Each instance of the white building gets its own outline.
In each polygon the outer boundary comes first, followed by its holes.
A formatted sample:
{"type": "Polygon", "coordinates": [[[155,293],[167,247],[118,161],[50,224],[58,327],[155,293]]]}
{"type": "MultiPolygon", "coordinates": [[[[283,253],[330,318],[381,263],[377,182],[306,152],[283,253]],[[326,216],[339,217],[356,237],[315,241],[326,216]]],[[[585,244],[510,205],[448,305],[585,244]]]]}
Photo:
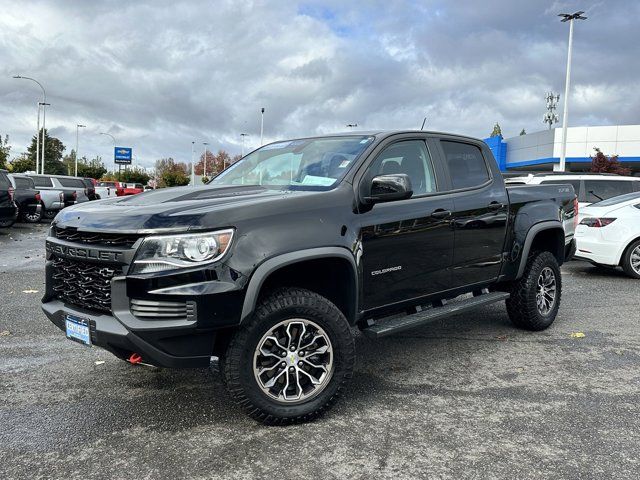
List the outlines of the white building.
{"type": "MultiPolygon", "coordinates": [[[[572,127],[567,129],[566,171],[582,171],[589,170],[591,162],[591,156],[595,154],[594,148],[598,148],[606,155],[618,155],[621,162],[632,170],[636,175],[640,175],[640,125],[622,125],[618,126],[572,127]]],[[[504,139],[497,137],[486,139],[493,152],[502,170],[552,170],[554,164],[559,163],[561,151],[562,133],[562,128],[557,128],[504,139]]]]}

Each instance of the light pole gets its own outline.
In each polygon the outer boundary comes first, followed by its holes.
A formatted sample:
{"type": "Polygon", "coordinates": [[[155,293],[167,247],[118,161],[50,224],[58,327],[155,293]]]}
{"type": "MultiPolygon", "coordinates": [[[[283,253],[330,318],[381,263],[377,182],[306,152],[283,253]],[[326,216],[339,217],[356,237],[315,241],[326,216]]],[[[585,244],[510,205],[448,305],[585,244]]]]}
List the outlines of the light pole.
{"type": "Polygon", "coordinates": [[[203,173],[203,177],[206,177],[207,156],[207,147],[208,143],[207,142],[203,142],[204,150],[203,173]]]}
{"type": "MultiPolygon", "coordinates": [[[[109,136],[113,141],[114,149],[114,163],[115,161],[115,153],[116,141],[115,137],[111,134],[103,132],[100,132],[100,136],[101,135],[109,136]]],[[[121,166],[119,163],[118,176],[118,180],[120,181],[121,166]]]]}
{"type": "Polygon", "coordinates": [[[192,187],[195,187],[195,174],[194,161],[195,145],[195,141],[192,141],[191,164],[191,181],[192,187]]]}
{"type": "Polygon", "coordinates": [[[563,172],[565,171],[567,134],[568,114],[568,104],[570,84],[572,50],[573,36],[573,28],[574,20],[584,20],[588,18],[581,15],[585,12],[583,10],[572,14],[559,14],[558,16],[562,17],[561,22],[569,22],[570,27],[569,32],[568,50],[566,76],[564,99],[563,114],[562,139],[560,163],[558,170],[563,172]]]}
{"type": "Polygon", "coordinates": [[[79,128],[86,128],[86,126],[85,125],[77,124],[76,129],[76,144],[75,157],[75,161],[74,176],[78,177],[77,167],[78,169],[78,158],[79,138],[79,128]]]}
{"type": "Polygon", "coordinates": [[[43,139],[43,152],[42,156],[43,160],[42,164],[42,168],[41,172],[39,169],[40,153],[39,149],[40,141],[40,106],[46,104],[46,92],[42,84],[33,78],[19,75],[14,75],[13,78],[16,79],[22,79],[29,80],[34,82],[41,88],[42,92],[42,101],[38,103],[38,119],[37,124],[36,147],[36,173],[44,173],[44,117],[43,119],[43,131],[42,135],[43,139]]]}
{"type": "Polygon", "coordinates": [[[245,139],[249,134],[245,133],[241,133],[240,135],[242,140],[241,154],[241,158],[244,157],[245,139]]]}
{"type": "Polygon", "coordinates": [[[265,108],[263,106],[261,109],[261,120],[260,139],[260,146],[264,145],[263,144],[264,117],[265,108]]]}

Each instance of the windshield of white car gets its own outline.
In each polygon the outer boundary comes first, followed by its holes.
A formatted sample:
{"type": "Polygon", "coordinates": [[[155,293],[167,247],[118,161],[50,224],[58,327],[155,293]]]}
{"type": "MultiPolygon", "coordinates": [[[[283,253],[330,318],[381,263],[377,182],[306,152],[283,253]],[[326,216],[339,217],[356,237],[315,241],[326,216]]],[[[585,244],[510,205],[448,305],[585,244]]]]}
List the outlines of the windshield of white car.
{"type": "Polygon", "coordinates": [[[640,192],[634,192],[625,194],[614,197],[594,203],[593,203],[588,207],[607,207],[612,206],[629,201],[633,200],[640,199],[640,192]]]}
{"type": "Polygon", "coordinates": [[[355,135],[292,140],[273,143],[264,146],[246,156],[214,178],[209,184],[217,186],[248,185],[258,185],[288,190],[304,190],[321,191],[333,189],[375,137],[355,135]]]}

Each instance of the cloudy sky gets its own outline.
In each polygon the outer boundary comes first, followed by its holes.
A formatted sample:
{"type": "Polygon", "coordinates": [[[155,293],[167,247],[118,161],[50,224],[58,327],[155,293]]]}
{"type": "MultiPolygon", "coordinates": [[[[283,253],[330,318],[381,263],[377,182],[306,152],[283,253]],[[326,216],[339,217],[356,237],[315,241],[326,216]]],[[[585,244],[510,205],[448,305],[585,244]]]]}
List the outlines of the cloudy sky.
{"type": "Polygon", "coordinates": [[[163,1],[3,0],[0,18],[0,134],[9,134],[13,155],[23,152],[36,129],[37,84],[10,78],[17,74],[36,78],[47,88],[47,128],[67,145],[67,152],[75,146],[75,124],[88,125],[81,133],[80,154],[112,158],[111,140],[99,132],[113,133],[120,146],[132,146],[138,162],[146,167],[165,155],[188,162],[193,140],[201,152],[203,142],[239,154],[242,133],[248,133],[247,146],[257,147],[260,140],[260,107],[265,107],[265,140],[345,130],[348,123],[357,123],[360,129],[417,129],[426,115],[429,128],[486,137],[498,120],[505,136],[517,135],[523,127],[530,132],[543,129],[544,95],[548,89],[563,93],[568,25],[560,22],[556,13],[585,10],[590,19],[575,26],[570,125],[640,124],[640,1],[455,0],[385,1],[220,1],[163,1]]]}

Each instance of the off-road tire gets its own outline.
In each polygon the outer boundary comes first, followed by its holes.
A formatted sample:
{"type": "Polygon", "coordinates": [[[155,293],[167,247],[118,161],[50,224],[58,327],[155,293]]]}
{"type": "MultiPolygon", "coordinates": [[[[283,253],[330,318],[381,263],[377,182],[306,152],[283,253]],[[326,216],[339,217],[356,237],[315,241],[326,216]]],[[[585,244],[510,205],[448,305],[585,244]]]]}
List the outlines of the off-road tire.
{"type": "Polygon", "coordinates": [[[324,414],[338,399],[345,389],[352,375],[355,358],[355,347],[352,333],[345,317],[335,305],[325,298],[308,290],[296,288],[285,288],[273,292],[259,304],[253,317],[239,328],[232,337],[225,353],[219,361],[219,366],[223,381],[231,397],[254,419],[267,425],[284,425],[310,421],[324,414]],[[324,388],[315,396],[304,402],[289,405],[280,403],[269,397],[259,386],[253,371],[254,353],[260,340],[272,327],[287,319],[305,319],[310,320],[321,327],[331,340],[333,354],[333,374],[324,388]]]}
{"type": "Polygon", "coordinates": [[[557,260],[549,251],[530,253],[522,278],[514,282],[510,291],[511,296],[506,302],[507,311],[510,319],[518,327],[529,330],[538,331],[548,328],[555,319],[560,305],[562,288],[561,275],[557,260]],[[546,315],[541,313],[538,307],[536,299],[538,280],[545,268],[550,268],[555,275],[556,289],[554,305],[546,315]]]}
{"type": "Polygon", "coordinates": [[[629,245],[625,250],[622,256],[621,265],[625,273],[630,277],[636,279],[640,279],[640,273],[634,270],[631,263],[631,258],[632,254],[640,245],[640,240],[636,240],[629,245]]]}

